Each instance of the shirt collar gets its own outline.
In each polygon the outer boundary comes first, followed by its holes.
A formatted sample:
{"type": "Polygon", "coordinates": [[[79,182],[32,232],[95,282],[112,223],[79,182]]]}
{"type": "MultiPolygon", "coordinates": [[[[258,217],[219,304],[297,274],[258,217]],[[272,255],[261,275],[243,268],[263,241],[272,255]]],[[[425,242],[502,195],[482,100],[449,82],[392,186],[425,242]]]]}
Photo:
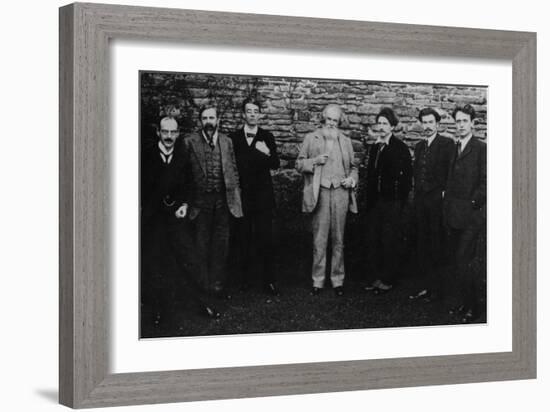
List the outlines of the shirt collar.
{"type": "Polygon", "coordinates": [[[257,134],[258,130],[258,126],[251,127],[246,124],[244,126],[245,137],[247,133],[251,133],[255,135],[257,134]]]}
{"type": "Polygon", "coordinates": [[[437,133],[434,133],[432,136],[427,138],[427,143],[428,147],[431,145],[437,136],[437,133]]]}
{"type": "Polygon", "coordinates": [[[458,139],[459,142],[461,142],[461,150],[465,150],[464,149],[472,138],[473,136],[473,134],[469,134],[468,136],[462,139],[458,139]]]}
{"type": "Polygon", "coordinates": [[[384,144],[389,145],[390,141],[390,140],[393,136],[393,134],[390,134],[387,139],[383,139],[379,137],[378,137],[375,143],[378,144],[384,144]]]}
{"type": "Polygon", "coordinates": [[[173,148],[168,149],[165,147],[163,143],[159,140],[158,142],[158,146],[162,154],[163,154],[166,156],[168,156],[172,154],[174,149],[174,146],[171,147],[173,148]]]}
{"type": "MultiPolygon", "coordinates": [[[[218,134],[218,130],[216,130],[212,138],[212,142],[214,146],[217,144],[218,134]]],[[[207,136],[204,131],[203,129],[201,132],[204,139],[206,143],[209,143],[209,140],[207,136]]]]}

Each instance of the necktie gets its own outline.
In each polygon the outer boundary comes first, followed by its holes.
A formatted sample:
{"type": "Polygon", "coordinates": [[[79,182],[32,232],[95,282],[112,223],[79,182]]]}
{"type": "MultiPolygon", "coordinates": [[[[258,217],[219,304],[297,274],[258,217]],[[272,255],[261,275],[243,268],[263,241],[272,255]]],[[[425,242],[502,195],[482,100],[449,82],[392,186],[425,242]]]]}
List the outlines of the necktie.
{"type": "Polygon", "coordinates": [[[168,154],[165,154],[161,152],[160,154],[162,159],[165,164],[169,164],[171,160],[172,156],[172,153],[168,154]]]}
{"type": "Polygon", "coordinates": [[[214,136],[207,136],[208,143],[211,148],[214,148],[213,137],[214,136]]]}
{"type": "Polygon", "coordinates": [[[461,156],[460,155],[462,151],[462,142],[459,140],[457,143],[457,156],[461,156]]]}

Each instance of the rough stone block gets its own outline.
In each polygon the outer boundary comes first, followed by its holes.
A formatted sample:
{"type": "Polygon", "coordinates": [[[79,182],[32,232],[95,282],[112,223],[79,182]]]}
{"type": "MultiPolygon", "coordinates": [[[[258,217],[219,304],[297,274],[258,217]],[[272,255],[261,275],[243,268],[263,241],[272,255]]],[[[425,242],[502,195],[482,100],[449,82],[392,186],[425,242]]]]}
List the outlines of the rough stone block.
{"type": "Polygon", "coordinates": [[[362,114],[377,114],[383,106],[382,104],[363,104],[357,108],[357,113],[362,114]]]}

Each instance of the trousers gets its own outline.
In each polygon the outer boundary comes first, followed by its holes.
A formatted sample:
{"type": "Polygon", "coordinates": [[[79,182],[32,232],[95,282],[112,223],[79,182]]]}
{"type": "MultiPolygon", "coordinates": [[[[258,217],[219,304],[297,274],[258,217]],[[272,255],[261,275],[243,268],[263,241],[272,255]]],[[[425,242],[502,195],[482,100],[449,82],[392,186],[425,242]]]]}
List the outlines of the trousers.
{"type": "Polygon", "coordinates": [[[313,253],[312,276],[314,287],[322,288],[324,284],[326,269],[326,262],[328,241],[330,235],[331,245],[331,264],[330,279],[333,287],[339,287],[343,285],[345,275],[344,256],[344,235],[346,220],[349,204],[349,191],[343,187],[327,189],[321,186],[316,207],[313,213],[312,221],[313,241],[313,253]]]}
{"type": "Polygon", "coordinates": [[[217,293],[224,288],[226,280],[226,268],[229,244],[230,226],[231,222],[230,213],[224,195],[216,192],[212,192],[204,196],[210,197],[193,221],[195,240],[194,263],[197,281],[202,288],[208,292],[217,293]]]}

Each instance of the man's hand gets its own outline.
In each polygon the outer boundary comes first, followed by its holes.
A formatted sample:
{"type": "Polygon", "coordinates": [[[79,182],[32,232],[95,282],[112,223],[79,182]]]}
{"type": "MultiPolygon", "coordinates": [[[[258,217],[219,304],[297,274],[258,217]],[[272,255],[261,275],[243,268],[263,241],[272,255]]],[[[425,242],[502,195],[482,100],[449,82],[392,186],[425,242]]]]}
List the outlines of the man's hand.
{"type": "Polygon", "coordinates": [[[317,156],[314,160],[315,165],[324,165],[326,162],[329,156],[328,154],[324,154],[317,156]]]}
{"type": "Polygon", "coordinates": [[[186,204],[184,204],[178,208],[175,213],[176,218],[180,218],[178,219],[185,218],[185,217],[187,213],[188,205],[186,204]]]}
{"type": "Polygon", "coordinates": [[[355,186],[355,182],[354,180],[351,176],[346,178],[341,181],[342,186],[347,189],[354,188],[355,186]]]}
{"type": "Polygon", "coordinates": [[[261,152],[267,155],[270,155],[270,150],[265,143],[266,142],[261,141],[257,141],[255,145],[255,148],[261,152]]]}

